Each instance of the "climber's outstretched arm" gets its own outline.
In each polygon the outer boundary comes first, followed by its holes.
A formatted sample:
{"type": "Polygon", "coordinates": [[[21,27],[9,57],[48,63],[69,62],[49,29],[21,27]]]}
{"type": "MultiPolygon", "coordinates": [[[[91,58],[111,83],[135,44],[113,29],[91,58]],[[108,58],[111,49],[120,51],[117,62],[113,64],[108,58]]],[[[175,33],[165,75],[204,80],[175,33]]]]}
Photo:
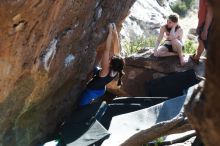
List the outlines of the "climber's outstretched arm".
{"type": "Polygon", "coordinates": [[[121,48],[120,44],[119,37],[116,26],[114,23],[113,27],[114,25],[113,30],[113,55],[115,55],[119,56],[120,54],[120,50],[121,52],[120,48],[121,48]]]}
{"type": "Polygon", "coordinates": [[[102,77],[105,77],[107,74],[108,76],[110,64],[110,51],[112,47],[112,38],[113,28],[112,24],[109,24],[108,29],[109,27],[109,33],[107,38],[106,47],[103,53],[103,55],[101,61],[101,68],[102,68],[99,75],[102,77]]]}

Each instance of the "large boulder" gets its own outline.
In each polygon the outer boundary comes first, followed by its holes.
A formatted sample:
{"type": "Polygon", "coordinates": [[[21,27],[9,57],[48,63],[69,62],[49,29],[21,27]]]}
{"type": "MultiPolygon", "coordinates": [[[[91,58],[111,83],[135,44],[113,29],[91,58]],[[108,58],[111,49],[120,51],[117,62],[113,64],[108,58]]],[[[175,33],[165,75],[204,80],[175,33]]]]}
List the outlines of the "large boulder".
{"type": "Polygon", "coordinates": [[[21,146],[36,145],[42,140],[54,132],[56,127],[74,108],[74,106],[86,82],[88,73],[92,70],[96,56],[96,49],[100,43],[104,41],[107,35],[107,24],[110,22],[116,22],[119,26],[127,15],[130,8],[135,0],[74,0],[28,0],[13,1],[5,0],[0,2],[0,18],[1,22],[0,29],[0,146],[21,146]]]}
{"type": "Polygon", "coordinates": [[[185,59],[189,61],[188,62],[185,67],[181,67],[179,64],[179,59],[177,56],[171,57],[155,57],[152,53],[153,48],[146,48],[144,49],[143,49],[138,53],[125,58],[126,65],[125,70],[125,75],[123,78],[123,87],[122,85],[120,89],[117,85],[117,80],[108,84],[108,90],[118,96],[140,96],[145,97],[143,96],[148,96],[146,82],[150,80],[155,79],[166,76],[170,73],[178,72],[182,72],[193,68],[197,75],[201,77],[204,76],[204,61],[203,61],[198,65],[196,65],[190,60],[188,55],[185,56],[185,59]]]}

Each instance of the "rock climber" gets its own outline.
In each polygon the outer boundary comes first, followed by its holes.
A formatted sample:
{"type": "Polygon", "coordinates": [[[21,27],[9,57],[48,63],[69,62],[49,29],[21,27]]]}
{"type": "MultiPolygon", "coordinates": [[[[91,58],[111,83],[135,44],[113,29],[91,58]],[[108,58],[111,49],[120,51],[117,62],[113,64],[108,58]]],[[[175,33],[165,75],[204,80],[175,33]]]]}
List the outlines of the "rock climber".
{"type": "Polygon", "coordinates": [[[102,55],[102,58],[100,62],[100,69],[96,68],[94,72],[94,74],[92,78],[88,83],[86,88],[83,93],[79,103],[80,107],[87,105],[98,99],[103,95],[104,95],[106,89],[106,85],[118,76],[119,76],[118,83],[119,87],[122,83],[122,77],[124,74],[123,70],[125,63],[123,58],[119,55],[120,53],[120,45],[117,31],[116,26],[114,23],[110,23],[108,27],[109,31],[107,38],[106,45],[106,47],[102,55]]]}

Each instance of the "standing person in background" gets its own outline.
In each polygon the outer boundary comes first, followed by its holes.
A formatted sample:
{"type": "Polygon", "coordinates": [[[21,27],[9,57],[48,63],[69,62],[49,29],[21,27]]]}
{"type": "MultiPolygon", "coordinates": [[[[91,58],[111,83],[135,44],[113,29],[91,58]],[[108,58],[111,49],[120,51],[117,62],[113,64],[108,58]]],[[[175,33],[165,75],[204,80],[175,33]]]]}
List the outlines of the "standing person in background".
{"type": "Polygon", "coordinates": [[[122,77],[124,74],[123,70],[124,66],[124,59],[119,55],[120,51],[120,45],[118,35],[116,28],[116,24],[112,23],[108,25],[109,31],[107,39],[106,46],[106,47],[102,55],[102,58],[100,62],[101,68],[102,69],[96,69],[94,73],[93,77],[89,82],[80,100],[80,102],[79,106],[81,107],[89,104],[96,100],[103,95],[104,95],[106,89],[106,85],[119,75],[118,84],[119,87],[122,83],[121,82],[122,77]]]}
{"type": "Polygon", "coordinates": [[[209,31],[209,29],[211,25],[213,17],[213,10],[210,4],[207,0],[200,0],[199,3],[198,20],[197,33],[199,37],[198,36],[198,40],[199,44],[198,47],[196,51],[196,53],[189,57],[197,64],[199,63],[199,60],[204,50],[204,47],[206,50],[208,46],[207,39],[209,31]]]}
{"type": "Polygon", "coordinates": [[[170,15],[167,20],[167,23],[160,28],[160,33],[158,37],[154,51],[154,56],[159,57],[173,56],[178,55],[179,57],[181,67],[185,65],[185,63],[182,50],[183,48],[183,44],[182,40],[183,36],[183,31],[179,24],[178,23],[178,16],[176,15],[170,15]],[[165,41],[161,46],[160,44],[164,36],[165,33],[165,41]]]}

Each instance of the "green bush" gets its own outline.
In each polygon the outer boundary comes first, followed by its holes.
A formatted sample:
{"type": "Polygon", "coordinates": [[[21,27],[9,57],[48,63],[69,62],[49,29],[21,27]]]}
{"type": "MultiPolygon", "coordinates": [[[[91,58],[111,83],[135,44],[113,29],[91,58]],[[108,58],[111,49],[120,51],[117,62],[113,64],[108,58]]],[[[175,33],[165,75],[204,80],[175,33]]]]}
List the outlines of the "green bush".
{"type": "Polygon", "coordinates": [[[165,138],[161,137],[157,139],[156,140],[156,146],[162,145],[162,143],[164,139],[165,138]]]}
{"type": "Polygon", "coordinates": [[[184,0],[185,3],[187,8],[190,9],[192,6],[193,5],[195,4],[195,0],[184,0]]]}
{"type": "Polygon", "coordinates": [[[185,16],[187,12],[188,9],[185,3],[180,1],[179,1],[173,5],[171,5],[171,8],[173,11],[181,16],[185,16]]]}
{"type": "MultiPolygon", "coordinates": [[[[164,137],[159,137],[161,138],[158,138],[152,142],[156,143],[155,144],[155,146],[159,146],[162,145],[163,141],[164,141],[164,137]]],[[[143,144],[143,146],[148,146],[148,144],[143,144]]]]}
{"type": "Polygon", "coordinates": [[[124,45],[124,47],[126,50],[126,55],[129,55],[137,52],[145,47],[154,47],[157,39],[157,37],[150,37],[146,39],[146,38],[141,37],[137,37],[137,39],[132,41],[126,41],[124,45]]]}
{"type": "Polygon", "coordinates": [[[195,0],[180,0],[182,1],[178,1],[170,6],[173,11],[183,17],[187,14],[187,12],[194,4],[195,0]]]}
{"type": "Polygon", "coordinates": [[[196,43],[190,40],[186,40],[188,41],[185,41],[184,47],[184,51],[183,52],[187,54],[194,54],[196,51],[196,47],[197,47],[196,43]]]}

